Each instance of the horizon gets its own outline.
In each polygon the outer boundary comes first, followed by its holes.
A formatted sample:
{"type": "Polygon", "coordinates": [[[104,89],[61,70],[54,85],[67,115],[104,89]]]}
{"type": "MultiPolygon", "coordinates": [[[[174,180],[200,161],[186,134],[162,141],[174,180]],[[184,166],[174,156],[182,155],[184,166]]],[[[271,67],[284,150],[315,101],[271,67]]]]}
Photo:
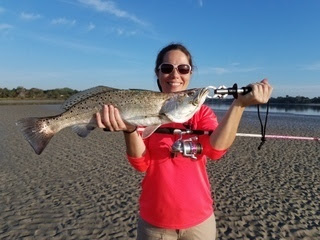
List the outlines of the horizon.
{"type": "Polygon", "coordinates": [[[160,3],[144,0],[137,3],[131,2],[100,0],[56,0],[45,2],[38,0],[18,0],[0,1],[0,88],[12,89],[21,86],[25,88],[53,89],[66,87],[80,91],[99,85],[125,89],[134,88],[157,90],[156,78],[153,71],[156,55],[161,48],[172,42],[181,42],[191,51],[196,67],[189,87],[222,86],[231,87],[235,82],[241,87],[268,78],[274,89],[272,97],[285,96],[303,96],[311,98],[320,97],[320,30],[318,26],[320,21],[320,2],[316,0],[304,1],[297,0],[287,1],[270,0],[270,1],[231,0],[227,2],[202,0],[174,1],[165,0],[160,3]]]}

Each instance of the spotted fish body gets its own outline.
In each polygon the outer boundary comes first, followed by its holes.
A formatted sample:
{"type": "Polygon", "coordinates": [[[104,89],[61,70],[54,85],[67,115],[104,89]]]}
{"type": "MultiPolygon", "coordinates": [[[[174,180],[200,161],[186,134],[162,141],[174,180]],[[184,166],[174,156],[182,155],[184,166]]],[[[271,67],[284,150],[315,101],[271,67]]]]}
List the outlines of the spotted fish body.
{"type": "Polygon", "coordinates": [[[19,120],[17,124],[20,128],[24,136],[37,154],[41,154],[44,149],[55,134],[66,127],[71,127],[80,137],[86,137],[91,131],[97,127],[95,114],[103,109],[103,105],[113,105],[118,109],[123,120],[127,123],[138,126],[145,126],[147,127],[143,133],[143,137],[147,137],[151,134],[161,125],[166,123],[175,122],[182,123],[190,119],[203,103],[208,93],[207,88],[200,88],[172,93],[163,93],[145,90],[127,90],[117,89],[99,86],[79,93],[69,98],[62,106],[65,112],[55,116],[38,118],[27,118],[19,120]]]}

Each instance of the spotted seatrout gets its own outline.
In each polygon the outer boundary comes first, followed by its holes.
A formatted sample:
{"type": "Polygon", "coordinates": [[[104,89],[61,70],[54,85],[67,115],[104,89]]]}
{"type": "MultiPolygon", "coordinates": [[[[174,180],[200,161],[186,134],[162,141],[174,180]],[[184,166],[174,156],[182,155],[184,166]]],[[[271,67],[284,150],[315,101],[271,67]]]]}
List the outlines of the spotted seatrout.
{"type": "Polygon", "coordinates": [[[117,89],[100,86],[92,88],[79,93],[71,97],[63,104],[64,112],[56,116],[44,117],[33,117],[21,119],[17,123],[26,139],[37,154],[41,154],[44,149],[54,135],[64,128],[71,127],[80,137],[85,137],[97,126],[95,114],[102,110],[103,105],[113,105],[118,109],[122,118],[125,122],[133,125],[146,127],[142,136],[145,138],[149,136],[162,124],[173,122],[181,123],[185,122],[191,118],[204,102],[209,92],[207,88],[198,88],[172,93],[164,93],[145,90],[137,90],[133,89],[127,90],[117,89]]]}

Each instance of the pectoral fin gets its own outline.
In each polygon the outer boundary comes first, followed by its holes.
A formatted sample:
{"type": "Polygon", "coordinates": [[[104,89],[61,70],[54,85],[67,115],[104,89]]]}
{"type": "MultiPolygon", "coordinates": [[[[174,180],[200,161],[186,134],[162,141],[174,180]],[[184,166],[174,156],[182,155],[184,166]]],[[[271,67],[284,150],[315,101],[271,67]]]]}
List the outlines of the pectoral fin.
{"type": "Polygon", "coordinates": [[[72,130],[76,133],[79,135],[78,136],[82,137],[86,137],[91,131],[95,129],[95,127],[85,124],[81,125],[78,125],[72,126],[72,130]]]}
{"type": "Polygon", "coordinates": [[[153,134],[161,125],[161,124],[159,125],[155,125],[146,127],[142,134],[142,138],[144,139],[147,138],[153,134]]]}

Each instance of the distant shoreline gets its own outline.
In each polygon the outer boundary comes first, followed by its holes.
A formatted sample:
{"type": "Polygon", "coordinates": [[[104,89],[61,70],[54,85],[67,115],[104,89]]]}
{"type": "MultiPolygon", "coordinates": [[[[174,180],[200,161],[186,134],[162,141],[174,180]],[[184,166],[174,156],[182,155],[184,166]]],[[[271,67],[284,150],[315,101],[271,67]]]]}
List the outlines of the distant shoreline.
{"type": "Polygon", "coordinates": [[[53,104],[60,104],[64,102],[66,100],[48,99],[0,99],[0,105],[30,105],[53,104]]]}

